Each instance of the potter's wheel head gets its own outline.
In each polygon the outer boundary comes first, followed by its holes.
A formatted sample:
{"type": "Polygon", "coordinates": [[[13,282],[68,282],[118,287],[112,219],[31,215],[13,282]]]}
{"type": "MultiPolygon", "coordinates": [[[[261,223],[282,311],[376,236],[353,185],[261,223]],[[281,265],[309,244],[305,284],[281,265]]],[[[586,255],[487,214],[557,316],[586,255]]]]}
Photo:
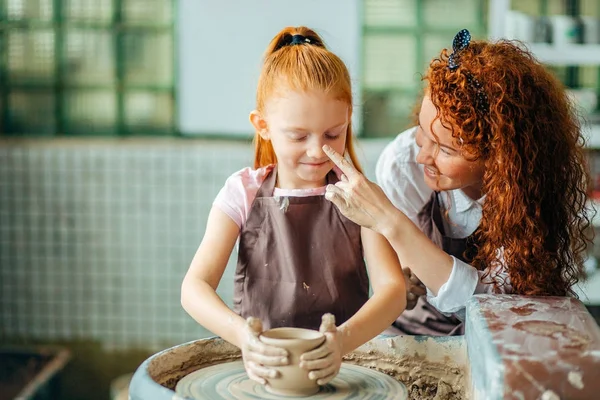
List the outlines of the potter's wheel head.
{"type": "MultiPolygon", "coordinates": [[[[198,370],[182,378],[176,386],[176,393],[182,397],[197,400],[207,400],[232,399],[247,400],[252,399],[281,400],[281,395],[271,394],[261,385],[249,379],[240,360],[216,365],[198,370]]],[[[371,369],[350,364],[343,364],[339,374],[332,382],[320,388],[318,393],[309,398],[314,399],[324,399],[335,400],[365,398],[383,400],[393,399],[398,400],[408,399],[406,387],[401,383],[387,375],[371,369]]]]}

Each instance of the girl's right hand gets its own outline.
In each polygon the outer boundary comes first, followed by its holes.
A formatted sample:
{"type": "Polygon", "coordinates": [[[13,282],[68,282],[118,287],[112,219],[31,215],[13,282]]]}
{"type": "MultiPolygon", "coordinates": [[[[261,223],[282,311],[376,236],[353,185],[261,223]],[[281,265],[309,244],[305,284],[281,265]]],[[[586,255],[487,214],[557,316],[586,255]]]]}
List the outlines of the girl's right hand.
{"type": "Polygon", "coordinates": [[[286,350],[278,347],[266,345],[258,339],[263,330],[261,321],[253,317],[249,317],[246,322],[241,338],[240,345],[245,368],[249,378],[263,385],[266,384],[266,379],[278,377],[278,370],[269,367],[283,366],[289,363],[288,355],[286,350]]]}

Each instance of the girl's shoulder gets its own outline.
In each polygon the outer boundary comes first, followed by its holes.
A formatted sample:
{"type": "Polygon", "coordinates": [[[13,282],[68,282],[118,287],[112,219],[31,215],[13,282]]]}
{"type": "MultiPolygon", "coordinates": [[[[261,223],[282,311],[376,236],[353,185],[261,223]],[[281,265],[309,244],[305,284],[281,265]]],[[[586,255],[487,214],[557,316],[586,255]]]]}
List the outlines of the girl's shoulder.
{"type": "Polygon", "coordinates": [[[249,213],[252,204],[260,187],[269,173],[272,169],[273,165],[255,169],[247,167],[233,173],[226,181],[224,186],[219,192],[214,200],[213,205],[218,207],[232,218],[240,228],[245,222],[249,213]]]}
{"type": "Polygon", "coordinates": [[[273,169],[274,165],[267,166],[256,169],[250,167],[246,167],[240,170],[235,172],[226,180],[225,187],[226,189],[228,187],[232,189],[247,191],[257,191],[262,184],[269,173],[273,169]]]}

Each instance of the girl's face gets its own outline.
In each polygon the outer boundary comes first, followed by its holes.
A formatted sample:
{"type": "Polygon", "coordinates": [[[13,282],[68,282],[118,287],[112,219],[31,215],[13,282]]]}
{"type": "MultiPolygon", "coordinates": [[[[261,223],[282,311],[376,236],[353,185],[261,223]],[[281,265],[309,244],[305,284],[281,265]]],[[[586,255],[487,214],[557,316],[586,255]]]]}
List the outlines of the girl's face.
{"type": "Polygon", "coordinates": [[[416,134],[416,142],[420,149],[416,161],[424,166],[424,179],[430,188],[437,191],[446,190],[461,189],[468,196],[473,199],[479,199],[482,195],[482,183],[484,171],[484,160],[469,161],[469,155],[464,153],[456,139],[452,137],[452,131],[443,126],[440,119],[435,120],[432,127],[431,122],[436,118],[437,110],[427,95],[423,100],[419,117],[419,124],[416,134]],[[433,126],[434,135],[431,130],[433,126]]]}
{"type": "Polygon", "coordinates": [[[302,92],[289,90],[272,97],[265,105],[263,116],[254,111],[251,115],[251,120],[263,139],[271,141],[278,161],[278,175],[277,186],[281,188],[291,188],[295,189],[316,188],[325,185],[327,173],[335,166],[322,149],[323,145],[327,144],[340,154],[344,154],[348,126],[350,122],[350,108],[348,104],[325,93],[316,91],[302,92]]]}

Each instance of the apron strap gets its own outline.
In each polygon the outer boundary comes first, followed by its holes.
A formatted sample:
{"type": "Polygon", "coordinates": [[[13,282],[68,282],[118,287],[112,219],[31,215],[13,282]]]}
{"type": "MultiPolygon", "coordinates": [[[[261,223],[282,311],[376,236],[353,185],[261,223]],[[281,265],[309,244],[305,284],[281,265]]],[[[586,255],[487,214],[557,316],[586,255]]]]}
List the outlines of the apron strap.
{"type": "Polygon", "coordinates": [[[277,166],[276,164],[269,173],[261,185],[256,195],[256,198],[267,197],[272,197],[277,178],[277,166]]]}
{"type": "MultiPolygon", "coordinates": [[[[257,191],[256,198],[267,197],[272,197],[277,179],[277,165],[275,165],[265,179],[257,191]]],[[[334,170],[332,168],[326,176],[327,184],[336,184],[339,180],[334,170]]]]}

